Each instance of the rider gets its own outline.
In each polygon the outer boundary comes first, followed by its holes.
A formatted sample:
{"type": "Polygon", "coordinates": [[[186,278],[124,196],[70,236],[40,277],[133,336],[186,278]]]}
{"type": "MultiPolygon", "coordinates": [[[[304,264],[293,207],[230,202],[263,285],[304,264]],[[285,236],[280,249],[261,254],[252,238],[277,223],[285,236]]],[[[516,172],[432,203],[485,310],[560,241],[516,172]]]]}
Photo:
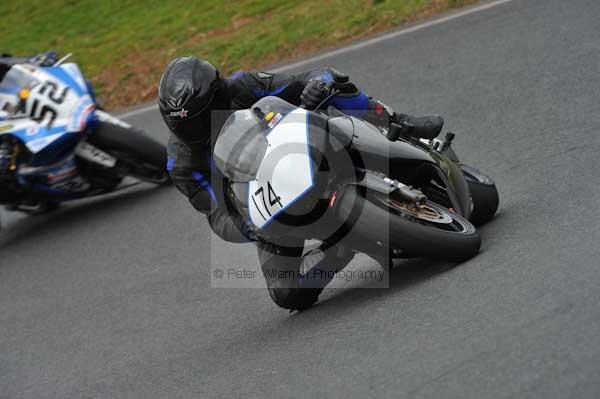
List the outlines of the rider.
{"type": "MultiPolygon", "coordinates": [[[[195,209],[205,214],[213,231],[227,241],[240,243],[256,240],[259,257],[271,298],[278,306],[289,309],[304,309],[316,302],[321,291],[330,280],[308,278],[317,269],[329,271],[339,271],[352,260],[354,252],[340,246],[332,247],[325,243],[303,255],[303,241],[289,240],[268,241],[253,232],[223,193],[224,178],[212,162],[211,145],[227,117],[228,113],[210,113],[214,110],[236,110],[249,108],[257,101],[266,96],[277,96],[295,105],[313,109],[331,94],[328,84],[334,80],[340,83],[335,87],[341,92],[328,101],[337,108],[380,125],[389,126],[390,122],[405,121],[415,126],[413,133],[417,136],[436,136],[442,128],[443,120],[440,116],[419,117],[396,114],[385,104],[369,97],[348,80],[347,76],[332,69],[317,69],[294,75],[262,72],[239,72],[228,78],[223,78],[213,65],[194,56],[177,58],[168,65],[160,80],[158,104],[162,117],[172,133],[169,140],[167,169],[177,187],[189,200],[195,209]],[[271,273],[274,269],[292,271],[284,274],[271,273]],[[212,185],[219,181],[219,187],[212,185]]],[[[331,272],[318,274],[331,276],[331,272]]]]}

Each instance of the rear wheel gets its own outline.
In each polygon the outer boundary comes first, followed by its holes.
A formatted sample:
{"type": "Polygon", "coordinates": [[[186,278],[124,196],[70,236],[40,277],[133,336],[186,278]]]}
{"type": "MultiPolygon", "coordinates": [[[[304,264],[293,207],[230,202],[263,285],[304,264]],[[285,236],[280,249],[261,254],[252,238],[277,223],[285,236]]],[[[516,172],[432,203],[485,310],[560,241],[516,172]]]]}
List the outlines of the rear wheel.
{"type": "Polygon", "coordinates": [[[144,134],[144,132],[136,129],[127,128],[106,122],[99,122],[98,126],[94,132],[89,136],[89,142],[117,158],[117,163],[116,168],[122,171],[122,174],[132,176],[144,181],[157,184],[170,184],[170,179],[166,169],[167,156],[165,146],[144,134]]]}
{"type": "Polygon", "coordinates": [[[354,243],[359,246],[375,243],[384,250],[400,250],[410,256],[421,256],[433,259],[460,261],[471,258],[478,253],[481,243],[480,235],[472,224],[466,219],[442,206],[430,201],[418,206],[407,203],[395,193],[388,195],[376,192],[364,191],[350,186],[340,200],[336,211],[339,218],[352,221],[352,230],[351,235],[355,235],[354,243]],[[353,219],[353,212],[360,213],[353,219]]]}

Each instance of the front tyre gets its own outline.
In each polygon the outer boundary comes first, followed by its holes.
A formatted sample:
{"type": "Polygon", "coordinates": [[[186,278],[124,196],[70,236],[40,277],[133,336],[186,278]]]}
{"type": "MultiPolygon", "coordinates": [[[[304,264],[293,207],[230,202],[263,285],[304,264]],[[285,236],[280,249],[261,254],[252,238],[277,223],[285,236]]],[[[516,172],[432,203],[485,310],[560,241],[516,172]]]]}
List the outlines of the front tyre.
{"type": "Polygon", "coordinates": [[[147,182],[161,185],[170,183],[170,179],[166,170],[167,156],[165,146],[149,137],[141,130],[129,128],[103,121],[99,121],[96,129],[89,137],[89,142],[118,159],[116,167],[122,174],[134,177],[147,182]]]}
{"type": "Polygon", "coordinates": [[[477,226],[480,226],[490,221],[494,216],[498,208],[499,202],[499,198],[497,189],[495,185],[487,185],[476,183],[468,182],[473,202],[473,210],[470,219],[473,224],[477,226]]]}
{"type": "Polygon", "coordinates": [[[474,225],[479,226],[488,222],[494,217],[499,205],[499,196],[497,188],[493,180],[476,169],[466,165],[460,165],[469,187],[473,204],[473,208],[471,213],[470,220],[474,225]]]}
{"type": "Polygon", "coordinates": [[[387,195],[353,186],[349,186],[338,203],[335,215],[342,220],[351,220],[352,230],[349,236],[359,248],[368,251],[367,245],[375,243],[384,249],[400,250],[413,256],[422,256],[426,258],[459,262],[473,257],[478,253],[481,243],[480,235],[471,222],[442,206],[430,201],[416,207],[405,202],[394,192],[387,195]],[[352,215],[355,211],[359,215],[352,215]]]}

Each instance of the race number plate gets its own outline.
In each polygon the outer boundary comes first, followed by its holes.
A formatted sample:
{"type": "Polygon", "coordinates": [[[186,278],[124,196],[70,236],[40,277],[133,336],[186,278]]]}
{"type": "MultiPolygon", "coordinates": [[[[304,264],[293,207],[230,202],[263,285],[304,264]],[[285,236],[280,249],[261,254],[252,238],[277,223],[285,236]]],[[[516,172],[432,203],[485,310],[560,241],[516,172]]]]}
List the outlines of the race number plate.
{"type": "Polygon", "coordinates": [[[278,214],[298,200],[313,187],[313,167],[309,147],[309,126],[307,122],[307,110],[298,108],[287,115],[276,124],[267,135],[269,146],[261,163],[256,180],[250,182],[248,203],[251,222],[258,228],[263,228],[278,214]]]}

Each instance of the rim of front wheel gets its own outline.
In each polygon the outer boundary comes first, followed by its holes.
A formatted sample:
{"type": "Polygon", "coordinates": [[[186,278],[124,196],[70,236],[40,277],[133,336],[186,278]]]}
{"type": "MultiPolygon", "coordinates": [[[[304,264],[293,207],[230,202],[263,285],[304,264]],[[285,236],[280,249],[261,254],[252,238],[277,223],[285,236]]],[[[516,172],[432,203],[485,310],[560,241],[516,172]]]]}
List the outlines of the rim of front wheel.
{"type": "Polygon", "coordinates": [[[373,195],[376,205],[388,209],[393,213],[410,221],[441,230],[458,233],[468,234],[473,232],[474,228],[472,224],[462,217],[451,210],[433,202],[428,200],[422,204],[417,204],[411,203],[405,200],[393,192],[388,195],[377,193],[373,195]]]}

